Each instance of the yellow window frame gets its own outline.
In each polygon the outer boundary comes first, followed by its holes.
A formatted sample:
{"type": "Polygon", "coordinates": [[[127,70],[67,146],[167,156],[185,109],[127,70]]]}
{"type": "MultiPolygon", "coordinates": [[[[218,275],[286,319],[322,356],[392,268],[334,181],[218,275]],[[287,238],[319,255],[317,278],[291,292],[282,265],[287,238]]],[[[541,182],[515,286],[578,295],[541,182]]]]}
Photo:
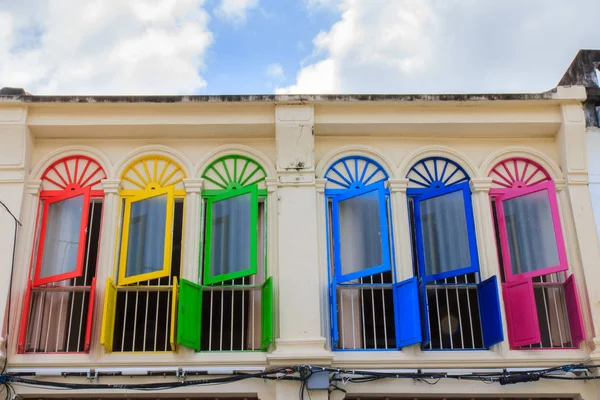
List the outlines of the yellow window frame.
{"type": "Polygon", "coordinates": [[[172,236],[174,213],[175,193],[173,185],[165,188],[158,188],[154,187],[141,191],[136,191],[138,194],[125,199],[123,223],[119,261],[118,286],[127,285],[153,279],[156,279],[169,276],[171,271],[171,258],[172,236]],[[167,195],[164,248],[163,261],[163,266],[162,270],[126,277],[127,252],[129,237],[131,207],[133,203],[162,195],[167,195]]]}

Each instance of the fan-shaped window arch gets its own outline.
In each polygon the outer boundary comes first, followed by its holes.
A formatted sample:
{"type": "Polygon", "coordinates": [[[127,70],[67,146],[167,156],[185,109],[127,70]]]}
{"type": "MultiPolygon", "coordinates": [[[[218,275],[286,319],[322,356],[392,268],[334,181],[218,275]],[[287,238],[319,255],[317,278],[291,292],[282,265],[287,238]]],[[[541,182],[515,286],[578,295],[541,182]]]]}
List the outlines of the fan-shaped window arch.
{"type": "Polygon", "coordinates": [[[133,351],[150,352],[176,350],[176,312],[178,288],[178,278],[180,273],[183,243],[183,216],[185,193],[183,183],[186,173],[179,163],[166,156],[158,154],[147,154],[133,160],[125,166],[120,174],[121,184],[121,227],[118,243],[118,253],[116,269],[116,284],[111,277],[107,279],[101,340],[107,352],[116,351],[124,352],[133,351]]]}
{"type": "Polygon", "coordinates": [[[266,258],[267,244],[266,237],[267,197],[265,169],[254,159],[240,154],[231,154],[214,159],[202,172],[200,176],[204,179],[202,224],[204,233],[203,249],[199,262],[200,285],[183,280],[181,289],[180,312],[189,314],[188,310],[202,303],[184,328],[180,325],[179,332],[180,343],[197,350],[218,351],[240,351],[267,350],[273,339],[272,313],[273,283],[267,272],[266,258]]]}
{"type": "Polygon", "coordinates": [[[325,187],[329,271],[330,280],[329,284],[332,345],[333,350],[393,350],[415,343],[414,332],[407,328],[398,317],[400,305],[411,309],[410,282],[396,283],[393,259],[393,236],[391,228],[391,212],[389,191],[386,186],[389,175],[382,165],[368,157],[356,155],[343,157],[330,164],[324,175],[326,182],[325,187]]]}
{"type": "Polygon", "coordinates": [[[412,166],[406,176],[409,181],[407,192],[410,208],[410,219],[413,235],[413,258],[415,262],[415,274],[418,278],[421,301],[422,327],[425,349],[468,349],[485,348],[503,340],[496,276],[480,283],[478,255],[470,187],[470,177],[463,167],[453,160],[439,156],[423,158],[412,166]]]}
{"type": "Polygon", "coordinates": [[[526,346],[536,348],[577,346],[584,339],[584,335],[577,291],[573,275],[567,278],[568,266],[555,187],[550,175],[539,163],[524,157],[513,157],[498,162],[489,173],[494,185],[490,192],[494,208],[499,252],[504,281],[503,286],[505,306],[507,314],[509,337],[512,347],[526,346]]]}
{"type": "Polygon", "coordinates": [[[92,158],[84,155],[71,155],[52,162],[41,175],[41,187],[39,209],[32,261],[31,276],[26,293],[18,348],[19,352],[85,352],[89,350],[96,277],[96,270],[102,210],[103,191],[99,182],[107,176],[102,166],[92,158]]]}

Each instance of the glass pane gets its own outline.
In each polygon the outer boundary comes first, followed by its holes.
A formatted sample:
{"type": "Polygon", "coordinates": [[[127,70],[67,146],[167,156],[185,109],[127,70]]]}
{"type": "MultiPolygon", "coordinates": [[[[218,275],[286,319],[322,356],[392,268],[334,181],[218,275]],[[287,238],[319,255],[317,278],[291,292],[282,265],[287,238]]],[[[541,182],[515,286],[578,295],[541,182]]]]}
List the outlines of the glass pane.
{"type": "Polygon", "coordinates": [[[212,230],[212,236],[210,260],[210,272],[211,276],[217,276],[250,269],[250,230],[251,194],[247,193],[242,195],[213,203],[212,208],[212,220],[210,221],[212,230]]]}
{"type": "Polygon", "coordinates": [[[382,242],[382,236],[380,216],[379,192],[373,191],[339,202],[340,247],[341,269],[343,275],[383,265],[382,242]]]}
{"type": "Polygon", "coordinates": [[[463,192],[459,191],[421,201],[420,205],[421,223],[423,238],[423,247],[425,262],[425,269],[427,276],[469,267],[471,263],[466,216],[463,192]]]}
{"type": "Polygon", "coordinates": [[[167,194],[158,196],[134,202],[131,205],[129,220],[129,228],[127,249],[126,270],[125,276],[129,277],[159,271],[164,268],[164,247],[166,222],[167,202],[167,194]]]}
{"type": "Polygon", "coordinates": [[[560,264],[552,215],[547,190],[542,190],[511,199],[503,201],[504,216],[507,232],[512,270],[512,274],[519,274],[556,266],[560,264]]]}
{"type": "Polygon", "coordinates": [[[77,267],[77,258],[83,207],[84,196],[80,195],[75,197],[52,203],[48,206],[48,217],[46,222],[45,239],[40,274],[40,278],[48,277],[75,271],[77,267]]]}

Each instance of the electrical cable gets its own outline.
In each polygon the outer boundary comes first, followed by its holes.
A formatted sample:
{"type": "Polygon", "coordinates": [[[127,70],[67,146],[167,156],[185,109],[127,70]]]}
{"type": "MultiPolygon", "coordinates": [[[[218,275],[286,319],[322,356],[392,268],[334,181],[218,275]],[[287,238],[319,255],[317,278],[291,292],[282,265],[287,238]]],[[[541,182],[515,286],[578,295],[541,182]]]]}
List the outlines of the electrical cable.
{"type": "Polygon", "coordinates": [[[17,218],[6,205],[4,202],[0,201],[0,205],[6,210],[13,219],[15,223],[14,230],[13,245],[11,261],[11,269],[10,274],[8,294],[7,305],[7,311],[5,343],[5,348],[4,363],[1,374],[5,373],[8,362],[9,343],[10,325],[10,317],[12,298],[12,285],[13,281],[14,269],[16,250],[17,236],[18,232],[18,226],[22,226],[21,222],[17,218]]]}

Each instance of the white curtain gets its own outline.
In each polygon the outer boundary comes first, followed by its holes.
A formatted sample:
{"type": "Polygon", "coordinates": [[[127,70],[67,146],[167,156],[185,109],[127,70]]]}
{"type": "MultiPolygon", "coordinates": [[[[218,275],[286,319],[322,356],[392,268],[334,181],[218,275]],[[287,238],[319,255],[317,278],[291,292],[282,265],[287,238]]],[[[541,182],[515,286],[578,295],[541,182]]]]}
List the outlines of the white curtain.
{"type": "Polygon", "coordinates": [[[507,232],[512,274],[518,274],[533,271],[559,265],[559,260],[553,221],[547,190],[542,190],[511,199],[503,201],[504,216],[507,232]]]}
{"type": "Polygon", "coordinates": [[[373,191],[341,201],[339,205],[340,248],[341,270],[344,275],[378,266],[383,264],[382,240],[387,240],[387,232],[382,232],[380,217],[380,206],[386,206],[379,204],[379,191],[373,191]]]}
{"type": "Polygon", "coordinates": [[[48,208],[45,237],[40,275],[43,278],[73,271],[77,268],[77,258],[84,196],[80,195],[64,200],[50,204],[48,208]]]}
{"type": "Polygon", "coordinates": [[[462,190],[420,201],[420,215],[423,238],[423,249],[425,261],[425,269],[427,275],[437,274],[470,266],[471,262],[464,199],[462,190]]]}
{"type": "Polygon", "coordinates": [[[162,270],[164,259],[164,247],[166,222],[167,202],[167,195],[165,194],[132,203],[130,213],[129,229],[126,268],[126,276],[128,277],[162,270]]]}
{"type": "Polygon", "coordinates": [[[250,227],[251,193],[242,195],[213,203],[212,208],[212,232],[210,268],[211,277],[234,272],[250,269],[250,227]]]}

